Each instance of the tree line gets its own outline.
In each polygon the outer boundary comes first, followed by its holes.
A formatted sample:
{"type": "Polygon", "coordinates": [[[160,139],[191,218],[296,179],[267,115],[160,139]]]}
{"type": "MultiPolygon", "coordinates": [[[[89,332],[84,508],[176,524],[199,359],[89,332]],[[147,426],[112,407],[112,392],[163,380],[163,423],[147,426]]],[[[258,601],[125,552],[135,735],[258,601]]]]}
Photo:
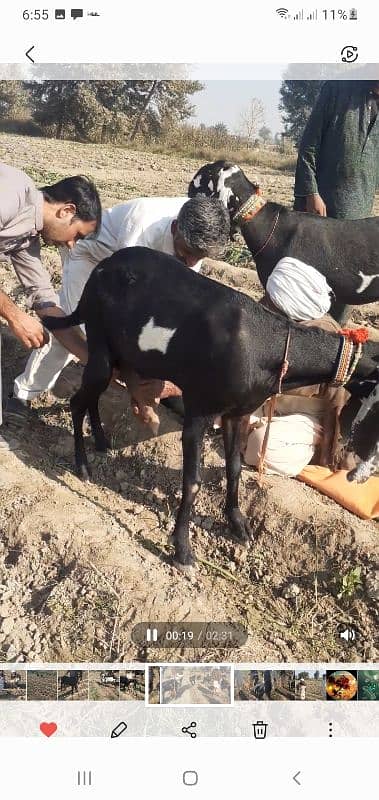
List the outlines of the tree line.
{"type": "MultiPolygon", "coordinates": [[[[59,139],[72,139],[85,142],[124,143],[142,139],[151,141],[187,123],[194,114],[193,95],[205,88],[199,81],[183,80],[112,80],[108,81],[90,80],[62,80],[4,81],[0,82],[0,120],[31,120],[40,134],[59,139]]],[[[321,85],[321,81],[283,80],[280,91],[280,105],[285,133],[297,145],[321,85]]],[[[264,110],[260,99],[252,98],[241,118],[238,134],[239,144],[255,145],[259,142],[266,144],[279,144],[280,136],[274,137],[264,121],[264,110]]],[[[220,145],[226,146],[236,139],[236,134],[231,134],[223,121],[211,126],[198,126],[209,133],[209,137],[220,145]]]]}

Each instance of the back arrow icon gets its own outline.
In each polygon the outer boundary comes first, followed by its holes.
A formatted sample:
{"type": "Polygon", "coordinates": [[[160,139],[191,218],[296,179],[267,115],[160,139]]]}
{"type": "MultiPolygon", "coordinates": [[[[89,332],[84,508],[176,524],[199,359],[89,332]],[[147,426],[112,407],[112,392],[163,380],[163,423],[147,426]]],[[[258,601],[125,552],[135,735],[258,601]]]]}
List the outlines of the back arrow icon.
{"type": "Polygon", "coordinates": [[[299,771],[293,776],[293,780],[300,786],[300,781],[297,780],[298,776],[302,773],[299,771]]]}
{"type": "Polygon", "coordinates": [[[35,63],[33,58],[29,55],[34,48],[35,47],[34,45],[29,48],[29,49],[25,54],[28,59],[34,64],[35,63]]]}

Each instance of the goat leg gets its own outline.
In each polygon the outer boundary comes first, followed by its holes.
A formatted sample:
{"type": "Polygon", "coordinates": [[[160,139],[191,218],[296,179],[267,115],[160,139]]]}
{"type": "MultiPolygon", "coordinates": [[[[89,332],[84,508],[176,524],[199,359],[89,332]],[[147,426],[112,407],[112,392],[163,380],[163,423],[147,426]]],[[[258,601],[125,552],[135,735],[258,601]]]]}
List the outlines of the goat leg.
{"type": "Polygon", "coordinates": [[[74,433],[75,461],[77,474],[83,480],[89,480],[91,476],[91,471],[88,463],[84,444],[83,433],[83,423],[85,414],[88,406],[86,395],[82,388],[70,399],[70,405],[73,423],[74,433]]]}
{"type": "Polygon", "coordinates": [[[232,535],[240,542],[246,543],[252,538],[253,534],[249,523],[246,517],[240,512],[238,495],[241,466],[240,444],[241,442],[241,417],[229,417],[225,415],[222,418],[222,429],[225,453],[226,467],[227,492],[225,508],[225,513],[228,518],[232,535]]]}
{"type": "Polygon", "coordinates": [[[182,437],[183,459],[183,485],[182,498],[178,513],[173,536],[173,540],[175,549],[174,564],[181,570],[189,569],[195,561],[191,548],[189,538],[189,523],[192,506],[201,484],[200,469],[200,460],[203,441],[206,428],[210,421],[209,417],[198,416],[194,417],[186,412],[185,416],[182,437]]]}
{"type": "MultiPolygon", "coordinates": [[[[104,451],[107,447],[107,442],[101,424],[98,407],[98,403],[100,396],[106,389],[111,379],[112,369],[106,346],[97,337],[95,355],[90,356],[87,364],[84,370],[81,389],[72,397],[70,404],[74,430],[75,458],[78,475],[84,480],[89,479],[91,474],[86,455],[83,436],[83,423],[85,412],[89,412],[97,449],[104,451]]],[[[87,336],[89,344],[93,338],[93,333],[87,328],[87,336]]]]}
{"type": "Polygon", "coordinates": [[[95,447],[98,452],[106,452],[110,447],[110,443],[105,435],[100,418],[98,404],[98,400],[91,403],[88,408],[92,432],[95,442],[95,447]]]}

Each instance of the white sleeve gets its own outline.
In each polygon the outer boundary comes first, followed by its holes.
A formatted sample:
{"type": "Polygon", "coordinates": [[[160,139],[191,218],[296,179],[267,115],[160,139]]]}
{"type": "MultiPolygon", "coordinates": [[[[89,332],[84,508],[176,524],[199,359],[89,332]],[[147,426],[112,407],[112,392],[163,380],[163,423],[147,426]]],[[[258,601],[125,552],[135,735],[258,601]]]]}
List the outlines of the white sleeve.
{"type": "Polygon", "coordinates": [[[117,242],[117,250],[127,247],[140,246],[149,247],[149,241],[148,236],[145,230],[146,219],[145,221],[144,205],[143,201],[137,201],[133,207],[128,211],[120,227],[117,242]]]}

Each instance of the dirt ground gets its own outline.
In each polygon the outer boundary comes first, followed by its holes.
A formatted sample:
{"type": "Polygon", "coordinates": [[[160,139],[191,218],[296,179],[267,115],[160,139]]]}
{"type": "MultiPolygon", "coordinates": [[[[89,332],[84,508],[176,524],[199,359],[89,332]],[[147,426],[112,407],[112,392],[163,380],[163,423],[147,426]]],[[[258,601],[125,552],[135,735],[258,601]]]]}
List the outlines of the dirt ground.
{"type": "Polygon", "coordinates": [[[48,671],[28,671],[27,676],[27,701],[53,701],[57,700],[57,673],[53,670],[48,671]]]}
{"type": "MultiPolygon", "coordinates": [[[[68,367],[53,392],[34,402],[33,418],[28,428],[4,433],[19,440],[15,453],[0,455],[0,661],[130,661],[134,660],[279,661],[377,660],[379,655],[377,635],[379,615],[378,523],[364,522],[297,481],[273,476],[259,489],[254,471],[244,468],[241,483],[241,506],[251,519],[255,541],[245,550],[230,538],[222,512],[225,480],[220,436],[207,435],[204,451],[203,487],[197,499],[191,526],[192,541],[199,563],[195,577],[180,574],[171,566],[168,538],[173,528],[181,487],[181,431],[175,417],[164,409],[160,409],[161,429],[155,438],[132,417],[126,391],[112,386],[102,400],[102,418],[112,439],[112,449],[106,457],[95,455],[91,439],[86,440],[93,473],[92,483],[82,483],[72,472],[73,446],[67,400],[80,380],[80,368],[74,364],[68,367]],[[131,628],[142,621],[237,621],[249,630],[245,646],[232,650],[138,647],[131,642],[131,628]],[[351,623],[358,633],[354,642],[339,639],[337,627],[351,623]],[[359,568],[359,581],[350,580],[341,596],[342,580],[359,568]],[[294,582],[299,590],[295,599],[288,597],[287,587],[294,582]]],[[[0,135],[0,159],[29,171],[39,184],[78,172],[78,167],[97,181],[105,205],[143,194],[186,194],[187,183],[201,164],[186,158],[120,150],[115,148],[4,135],[0,135]]],[[[242,246],[231,248],[228,264],[207,262],[207,274],[259,298],[261,292],[252,263],[242,246]]],[[[248,176],[259,181],[266,196],[290,204],[294,176],[267,169],[246,169],[248,176]]],[[[2,326],[3,397],[11,390],[13,378],[22,371],[27,354],[2,326]]],[[[23,301],[13,270],[4,262],[0,264],[0,285],[22,305],[23,301]]],[[[379,303],[353,312],[355,322],[364,321],[379,331],[379,303]]],[[[44,260],[58,286],[60,278],[59,259],[54,249],[44,249],[44,260]]]]}

